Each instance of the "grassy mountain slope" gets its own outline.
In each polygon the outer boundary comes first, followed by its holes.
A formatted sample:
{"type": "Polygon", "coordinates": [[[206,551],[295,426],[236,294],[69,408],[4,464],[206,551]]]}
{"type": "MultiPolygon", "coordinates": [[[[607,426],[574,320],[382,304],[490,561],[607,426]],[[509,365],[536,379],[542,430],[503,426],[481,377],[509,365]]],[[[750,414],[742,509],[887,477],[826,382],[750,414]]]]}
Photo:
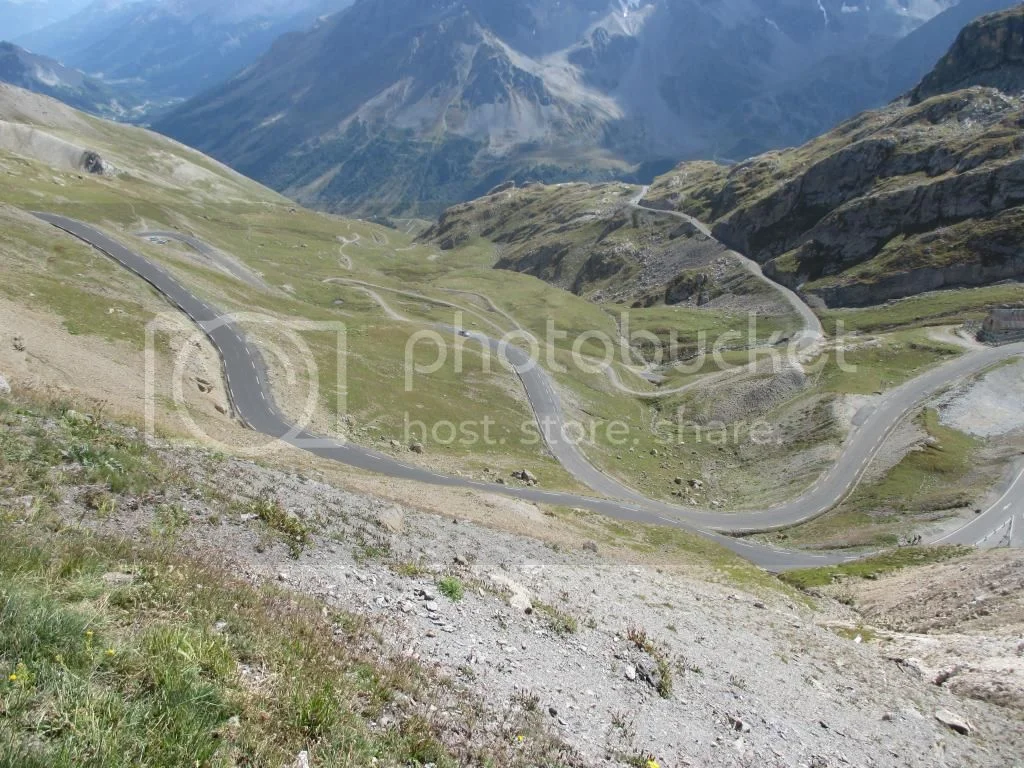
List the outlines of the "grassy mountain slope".
{"type": "MultiPolygon", "coordinates": [[[[177,314],[136,279],[84,246],[25,214],[40,208],[95,223],[162,264],[217,307],[240,312],[254,310],[273,317],[344,322],[349,326],[348,413],[354,437],[391,452],[396,439],[407,453],[406,421],[495,420],[497,430],[515,437],[532,416],[517,382],[498,366],[486,371],[474,351],[466,350],[470,371],[459,375],[452,355],[436,373],[417,378],[414,392],[406,392],[402,374],[409,335],[433,321],[485,326],[491,313],[468,301],[475,313],[458,322],[447,286],[457,272],[459,286],[474,289],[476,272],[490,276],[491,250],[472,246],[438,259],[434,248],[414,246],[407,235],[375,226],[304,211],[275,193],[188,148],[144,130],[91,118],[46,98],[5,86],[0,90],[0,176],[11,180],[0,189],[4,281],[0,294],[15,307],[59,318],[64,334],[116,343],[105,351],[112,370],[131,369],[120,392],[97,358],[98,374],[80,379],[83,387],[99,381],[109,389],[96,395],[116,403],[119,411],[138,413],[142,396],[144,325],[159,314],[177,314]],[[175,241],[146,241],[135,234],[147,230],[179,230],[211,243],[268,287],[257,288],[175,241]],[[329,279],[360,280],[376,285],[387,310],[361,286],[324,282],[329,279]],[[82,168],[85,154],[102,158],[103,173],[88,173],[82,168]],[[411,299],[393,291],[412,285],[436,298],[411,299]]],[[[421,460],[445,468],[529,467],[552,485],[573,485],[538,445],[517,439],[504,448],[438,443],[421,460]]],[[[309,335],[322,381],[315,426],[325,432],[338,430],[332,340],[328,335],[309,335]]],[[[205,396],[186,406],[218,430],[234,429],[213,398],[205,396]]],[[[304,378],[289,384],[290,374],[280,369],[282,407],[298,410],[308,391],[304,378]]],[[[518,281],[525,302],[561,301],[557,290],[524,276],[518,281]]],[[[36,337],[27,346],[37,354],[46,343],[41,327],[27,334],[23,318],[9,333],[36,337]]],[[[157,403],[169,407],[168,428],[185,429],[172,406],[169,377],[157,403]]],[[[272,328],[250,327],[259,344],[285,343],[272,328]]],[[[20,374],[40,374],[35,357],[15,354],[20,374]]],[[[209,373],[191,372],[187,396],[197,395],[195,377],[220,381],[218,365],[209,373]]],[[[178,350],[162,350],[171,365],[178,350]]],[[[224,395],[219,382],[213,395],[224,395]]]]}

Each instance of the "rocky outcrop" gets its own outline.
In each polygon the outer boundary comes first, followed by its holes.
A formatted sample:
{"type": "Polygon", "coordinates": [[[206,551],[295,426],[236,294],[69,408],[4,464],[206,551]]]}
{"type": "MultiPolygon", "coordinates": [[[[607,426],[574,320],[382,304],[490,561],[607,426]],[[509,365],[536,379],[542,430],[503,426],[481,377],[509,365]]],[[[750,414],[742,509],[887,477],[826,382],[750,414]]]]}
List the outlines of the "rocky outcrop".
{"type": "MultiPolygon", "coordinates": [[[[844,270],[874,257],[895,237],[914,234],[970,219],[984,218],[1024,203],[1024,159],[991,169],[979,169],[970,173],[948,175],[932,183],[914,185],[858,198],[831,211],[800,236],[801,243],[791,250],[784,265],[769,261],[767,270],[775,275],[788,274],[796,277],[796,282],[802,283],[844,270]]],[[[1019,276],[1020,272],[1009,274],[998,273],[1000,279],[1019,276]]],[[[945,265],[952,268],[971,266],[963,262],[945,265]]],[[[754,250],[763,259],[769,249],[754,250]]],[[[1008,266],[1016,260],[1010,260],[999,266],[1008,266]]]]}
{"type": "Polygon", "coordinates": [[[869,306],[912,295],[945,289],[985,286],[1008,280],[1019,280],[1024,274],[1024,254],[1001,265],[981,266],[974,264],[956,264],[941,268],[929,267],[892,273],[872,282],[858,282],[842,283],[814,288],[814,294],[822,299],[826,305],[834,307],[858,307],[869,306]]]}
{"type": "Polygon", "coordinates": [[[1024,89],[1024,7],[1018,6],[1007,11],[983,17],[963,29],[950,50],[911,94],[911,103],[918,103],[932,96],[975,85],[994,87],[1006,92],[1018,92],[1024,89]]]}
{"type": "Polygon", "coordinates": [[[104,175],[107,171],[106,165],[102,157],[96,152],[87,150],[83,154],[81,162],[82,169],[91,174],[98,175],[104,175]]]}
{"type": "Polygon", "coordinates": [[[731,168],[687,163],[654,184],[650,198],[712,222],[715,237],[763,264],[768,276],[834,306],[862,306],[940,288],[981,285],[1024,278],[1024,257],[1019,246],[1024,229],[1024,125],[1018,63],[1024,55],[1024,7],[986,17],[967,28],[944,60],[910,97],[879,111],[866,113],[802,147],[761,156],[731,168]],[[969,87],[944,93],[943,87],[965,85],[969,87]]]}

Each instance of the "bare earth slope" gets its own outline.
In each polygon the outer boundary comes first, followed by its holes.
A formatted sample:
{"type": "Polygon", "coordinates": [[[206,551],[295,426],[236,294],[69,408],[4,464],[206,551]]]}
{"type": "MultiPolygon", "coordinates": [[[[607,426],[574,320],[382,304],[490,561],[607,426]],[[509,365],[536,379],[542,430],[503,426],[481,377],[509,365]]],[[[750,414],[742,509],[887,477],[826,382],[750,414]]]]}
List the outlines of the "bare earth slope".
{"type": "MultiPolygon", "coordinates": [[[[321,601],[327,615],[346,610],[367,620],[390,653],[417,662],[449,679],[447,693],[463,705],[429,713],[427,723],[450,743],[512,744],[515,750],[534,750],[537,733],[512,730],[512,713],[538,713],[537,726],[570,747],[564,755],[495,762],[491,765],[635,766],[640,765],[731,767],[880,765],[919,768],[1012,765],[1022,746],[1018,719],[1011,710],[957,695],[910,674],[875,647],[818,626],[824,617],[791,591],[716,581],[700,562],[677,554],[668,566],[657,549],[645,556],[603,543],[586,547],[565,533],[553,541],[551,519],[524,508],[526,536],[503,533],[488,526],[435,516],[340,488],[322,479],[161,444],[150,461],[174,468],[174,479],[157,498],[129,491],[109,496],[104,515],[89,506],[97,496],[75,483],[82,473],[73,463],[60,466],[61,500],[48,514],[51,521],[137,542],[160,541],[258,585],[270,582],[321,601]],[[972,735],[960,735],[936,718],[945,711],[972,723],[972,735]],[[485,704],[471,720],[467,711],[476,700],[485,704]]],[[[382,729],[420,707],[398,694],[378,722],[382,729]]],[[[10,421],[18,441],[43,426],[19,413],[10,421]]],[[[21,498],[0,497],[5,512],[17,520],[27,514],[21,498]]],[[[130,585],[145,578],[128,567],[118,583],[130,585]]],[[[313,766],[324,740],[310,739],[313,766]]],[[[430,701],[438,691],[424,688],[415,698],[430,701]]]]}

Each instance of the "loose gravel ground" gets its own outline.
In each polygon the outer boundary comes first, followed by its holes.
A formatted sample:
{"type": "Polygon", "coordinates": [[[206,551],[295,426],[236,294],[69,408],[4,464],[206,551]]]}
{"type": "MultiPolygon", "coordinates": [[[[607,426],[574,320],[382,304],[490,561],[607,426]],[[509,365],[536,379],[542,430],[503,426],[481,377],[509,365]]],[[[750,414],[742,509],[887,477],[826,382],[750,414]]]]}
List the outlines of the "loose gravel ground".
{"type": "Polygon", "coordinates": [[[813,608],[805,597],[781,589],[748,592],[694,561],[663,568],[640,567],[617,560],[596,545],[566,551],[532,538],[424,513],[297,475],[187,449],[162,449],[167,460],[217,496],[169,490],[166,498],[121,506],[105,521],[90,517],[73,497],[65,500],[61,514],[109,533],[142,538],[153,536],[156,502],[181,504],[190,522],[177,533],[177,545],[227,565],[231,571],[255,582],[274,580],[336,606],[368,615],[395,649],[435,667],[499,708],[513,698],[548,712],[550,726],[594,765],[630,765],[653,756],[661,766],[1016,766],[1024,749],[1018,712],[959,695],[927,680],[872,642],[859,642],[822,624],[862,620],[848,609],[828,600],[813,608]],[[245,509],[259,495],[277,500],[289,516],[316,531],[311,544],[294,560],[278,535],[245,509]],[[942,709],[972,722],[973,734],[963,736],[935,719],[942,709]],[[444,596],[439,581],[454,578],[465,592],[460,601],[444,596]]]}

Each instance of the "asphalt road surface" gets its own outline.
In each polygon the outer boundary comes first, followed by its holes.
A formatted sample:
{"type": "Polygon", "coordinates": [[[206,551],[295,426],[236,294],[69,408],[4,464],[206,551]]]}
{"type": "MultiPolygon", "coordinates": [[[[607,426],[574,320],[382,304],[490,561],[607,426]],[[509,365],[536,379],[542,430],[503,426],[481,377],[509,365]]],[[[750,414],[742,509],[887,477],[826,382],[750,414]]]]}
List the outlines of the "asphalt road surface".
{"type": "MultiPolygon", "coordinates": [[[[766,569],[777,571],[858,559],[847,555],[810,553],[784,550],[723,535],[784,528],[820,515],[844,497],[862,475],[872,457],[900,419],[921,402],[955,382],[1004,359],[1024,353],[1024,343],[973,351],[891,391],[871,413],[866,415],[845,444],[840,459],[815,485],[795,500],[763,511],[732,514],[681,507],[647,498],[597,470],[561,432],[561,403],[545,370],[529,361],[524,353],[511,345],[503,349],[522,380],[554,456],[575,476],[608,499],[529,488],[515,488],[452,477],[403,463],[390,456],[344,441],[323,437],[292,425],[275,405],[261,355],[228,317],[196,297],[165,270],[91,226],[55,214],[37,213],[38,217],[93,246],[152,285],[203,330],[221,355],[229,395],[237,416],[253,430],[319,456],[374,473],[441,486],[476,489],[543,503],[585,508],[622,520],[673,525],[696,532],[715,540],[766,569]]],[[[975,543],[986,534],[1014,527],[1014,521],[1024,516],[1024,482],[1019,474],[1001,499],[958,531],[941,538],[941,543],[975,543]]],[[[500,344],[481,334],[470,334],[483,343],[500,344]]]]}
{"type": "MultiPolygon", "coordinates": [[[[767,284],[780,295],[800,317],[803,328],[803,334],[810,344],[824,339],[824,331],[819,318],[797,293],[765,276],[761,265],[743,254],[730,250],[729,255],[740,262],[746,270],[767,284]]],[[[661,209],[644,204],[643,199],[650,187],[644,186],[630,202],[633,207],[649,213],[666,216],[689,223],[708,238],[715,239],[709,227],[693,217],[678,211],[661,209]]]]}
{"type": "Polygon", "coordinates": [[[248,269],[232,257],[227,256],[217,249],[193,236],[174,231],[148,231],[138,233],[139,237],[151,239],[155,238],[170,239],[183,243],[218,267],[226,271],[234,277],[254,287],[266,289],[268,286],[248,269]]]}

